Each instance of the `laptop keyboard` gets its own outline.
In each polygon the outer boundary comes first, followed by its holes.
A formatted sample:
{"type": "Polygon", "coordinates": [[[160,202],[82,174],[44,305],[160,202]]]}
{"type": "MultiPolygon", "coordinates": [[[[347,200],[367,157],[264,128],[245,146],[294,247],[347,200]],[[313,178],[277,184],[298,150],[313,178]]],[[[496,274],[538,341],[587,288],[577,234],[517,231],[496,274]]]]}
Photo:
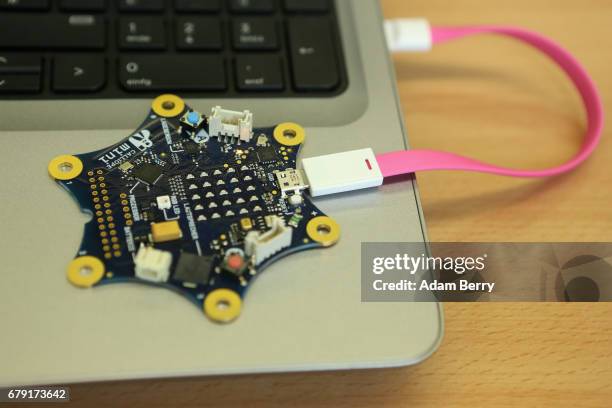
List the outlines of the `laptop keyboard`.
{"type": "Polygon", "coordinates": [[[0,99],[50,99],[150,97],[161,92],[177,92],[194,97],[275,97],[334,96],[346,89],[347,80],[334,0],[0,0],[0,99]]]}

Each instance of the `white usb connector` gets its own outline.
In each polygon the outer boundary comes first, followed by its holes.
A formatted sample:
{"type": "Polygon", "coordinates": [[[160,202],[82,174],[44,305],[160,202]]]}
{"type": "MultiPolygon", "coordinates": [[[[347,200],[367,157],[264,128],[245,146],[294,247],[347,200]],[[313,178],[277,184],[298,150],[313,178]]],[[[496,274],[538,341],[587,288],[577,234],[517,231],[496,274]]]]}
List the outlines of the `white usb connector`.
{"type": "Polygon", "coordinates": [[[431,50],[433,45],[431,27],[429,23],[426,19],[418,18],[410,18],[406,19],[400,19],[386,20],[384,23],[384,29],[388,47],[391,52],[426,52],[431,50]]]}
{"type": "Polygon", "coordinates": [[[302,159],[302,164],[312,197],[379,186],[383,184],[383,176],[378,165],[374,152],[371,148],[362,149],[302,159]]]}

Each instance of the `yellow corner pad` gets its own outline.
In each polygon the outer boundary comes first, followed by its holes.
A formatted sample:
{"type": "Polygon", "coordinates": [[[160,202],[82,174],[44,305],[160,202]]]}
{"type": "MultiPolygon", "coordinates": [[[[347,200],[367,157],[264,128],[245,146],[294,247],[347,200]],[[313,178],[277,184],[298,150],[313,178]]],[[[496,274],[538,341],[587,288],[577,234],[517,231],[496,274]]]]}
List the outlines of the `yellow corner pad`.
{"type": "Polygon", "coordinates": [[[184,109],[185,105],[184,101],[179,97],[175,95],[171,94],[164,94],[155,98],[152,103],[152,109],[154,113],[160,116],[165,117],[175,117],[182,113],[184,109]]]}
{"type": "Polygon", "coordinates": [[[101,280],[105,272],[105,266],[98,258],[91,256],[81,256],[74,259],[69,265],[67,271],[67,277],[69,282],[78,287],[85,288],[89,288],[101,280]]]}
{"type": "Polygon", "coordinates": [[[240,315],[242,302],[240,296],[234,291],[227,289],[217,289],[214,290],[206,296],[203,307],[205,315],[213,321],[220,323],[228,323],[236,319],[240,315]]]}
{"type": "Polygon", "coordinates": [[[286,146],[295,146],[300,144],[304,142],[305,136],[305,131],[303,127],[295,123],[287,122],[279,124],[275,128],[273,134],[274,139],[279,143],[286,146]]]}
{"type": "Polygon", "coordinates": [[[307,234],[310,239],[327,247],[335,244],[340,239],[340,226],[332,219],[326,216],[319,216],[310,220],[306,226],[306,230],[307,234]]]}
{"type": "Polygon", "coordinates": [[[83,169],[83,162],[78,158],[71,155],[63,155],[53,158],[48,165],[48,171],[50,176],[58,180],[68,180],[73,179],[79,176],[83,169]]]}

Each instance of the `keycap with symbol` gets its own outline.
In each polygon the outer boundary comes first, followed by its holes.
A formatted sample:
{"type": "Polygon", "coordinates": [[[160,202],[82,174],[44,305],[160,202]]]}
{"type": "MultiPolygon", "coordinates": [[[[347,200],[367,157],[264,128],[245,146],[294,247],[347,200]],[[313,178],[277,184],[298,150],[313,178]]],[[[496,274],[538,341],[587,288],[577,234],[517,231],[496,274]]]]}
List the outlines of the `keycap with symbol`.
{"type": "Polygon", "coordinates": [[[217,18],[209,17],[182,17],[177,19],[176,30],[176,45],[179,50],[218,50],[222,48],[222,34],[221,23],[217,18]]]}
{"type": "Polygon", "coordinates": [[[238,50],[272,50],[277,49],[279,45],[279,41],[277,33],[277,28],[274,19],[265,17],[258,17],[254,18],[243,18],[234,20],[232,26],[233,47],[238,50]]]}
{"type": "Polygon", "coordinates": [[[40,75],[30,75],[8,74],[0,74],[0,94],[9,93],[35,93],[40,91],[40,75]]]}
{"type": "Polygon", "coordinates": [[[6,54],[2,53],[0,56],[0,73],[25,74],[38,74],[41,70],[41,56],[33,54],[6,54]]]}
{"type": "Polygon", "coordinates": [[[241,91],[278,91],[284,89],[281,61],[277,55],[255,54],[253,55],[241,55],[237,57],[235,61],[236,81],[237,88],[241,91]]]}
{"type": "Polygon", "coordinates": [[[42,59],[40,55],[30,54],[16,54],[4,53],[0,55],[0,93],[22,93],[24,92],[31,93],[40,91],[41,67],[42,59]]]}
{"type": "Polygon", "coordinates": [[[53,61],[53,70],[52,87],[55,92],[93,92],[99,90],[105,85],[106,79],[105,61],[103,56],[95,55],[86,55],[66,55],[56,56],[53,61]]]}
{"type": "Polygon", "coordinates": [[[295,89],[302,91],[322,91],[334,89],[338,84],[340,80],[338,64],[336,58],[336,53],[331,24],[327,18],[315,17],[298,17],[290,19],[288,27],[288,35],[290,52],[292,63],[291,65],[295,89]]]}

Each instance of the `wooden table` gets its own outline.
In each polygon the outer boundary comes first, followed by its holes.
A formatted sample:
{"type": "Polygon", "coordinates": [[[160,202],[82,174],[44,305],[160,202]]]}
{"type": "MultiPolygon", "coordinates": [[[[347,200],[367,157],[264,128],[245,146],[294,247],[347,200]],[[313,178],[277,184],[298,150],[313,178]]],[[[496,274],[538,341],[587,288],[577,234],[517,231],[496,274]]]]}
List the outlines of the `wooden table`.
{"type": "MultiPolygon", "coordinates": [[[[446,332],[442,346],[431,358],[418,366],[398,369],[338,372],[241,376],[78,385],[72,388],[74,400],[86,405],[101,401],[110,406],[120,402],[135,408],[167,405],[210,406],[406,406],[461,407],[484,406],[610,406],[612,399],[612,304],[532,304],[445,304],[446,332]]],[[[509,40],[487,37],[469,39],[440,47],[428,55],[403,55],[395,57],[400,92],[412,147],[446,149],[511,166],[534,167],[553,165],[570,156],[579,145],[585,123],[576,91],[556,67],[535,52],[509,40]]],[[[546,181],[524,181],[484,175],[443,172],[418,175],[418,179],[431,240],[444,241],[607,241],[612,240],[612,141],[607,131],[599,150],[589,162],[570,175],[546,181]]],[[[605,105],[612,106],[612,46],[612,2],[603,0],[461,0],[382,0],[386,17],[427,16],[435,24],[499,23],[521,25],[558,39],[585,64],[602,91],[605,105]]]]}

